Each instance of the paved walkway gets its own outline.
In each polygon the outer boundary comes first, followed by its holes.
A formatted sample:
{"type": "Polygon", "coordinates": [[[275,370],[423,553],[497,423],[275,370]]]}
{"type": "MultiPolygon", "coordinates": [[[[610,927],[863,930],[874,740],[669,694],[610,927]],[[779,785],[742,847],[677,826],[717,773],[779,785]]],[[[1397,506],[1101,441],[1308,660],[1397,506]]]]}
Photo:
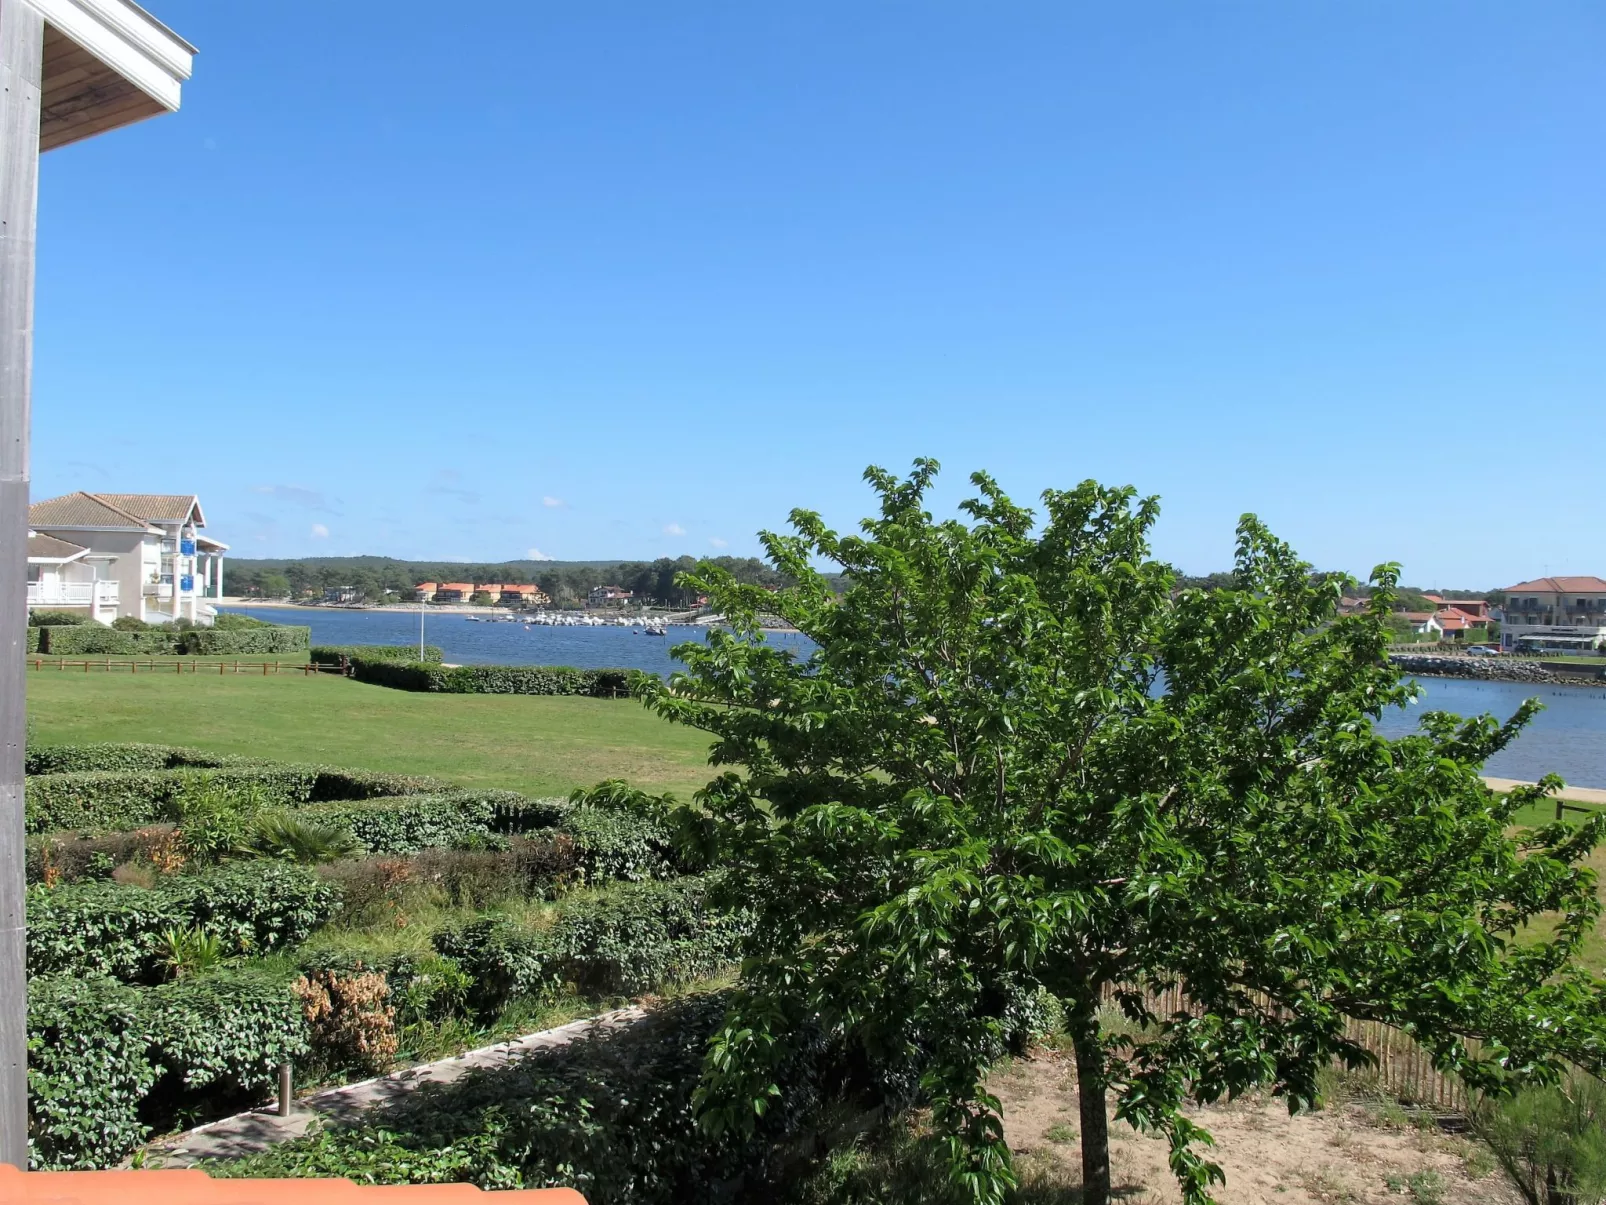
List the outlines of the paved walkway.
{"type": "Polygon", "coordinates": [[[564,1045],[598,1027],[612,1028],[631,1023],[645,1015],[641,1008],[627,1008],[468,1052],[458,1056],[412,1067],[389,1075],[320,1092],[295,1101],[289,1117],[279,1117],[276,1105],[229,1117],[150,1145],[145,1151],[151,1165],[169,1168],[188,1167],[203,1159],[237,1157],[258,1153],[273,1145],[304,1135],[315,1119],[337,1123],[353,1121],[370,1108],[399,1099],[424,1083],[450,1083],[473,1069],[496,1068],[529,1051],[564,1045]]]}
{"type": "MultiPolygon", "coordinates": [[[[1606,806],[1606,789],[1566,786],[1557,794],[1561,799],[1572,802],[1606,806]]],[[[1483,780],[1491,789],[1503,792],[1519,786],[1528,786],[1533,784],[1516,780],[1485,776],[1483,780]]]]}

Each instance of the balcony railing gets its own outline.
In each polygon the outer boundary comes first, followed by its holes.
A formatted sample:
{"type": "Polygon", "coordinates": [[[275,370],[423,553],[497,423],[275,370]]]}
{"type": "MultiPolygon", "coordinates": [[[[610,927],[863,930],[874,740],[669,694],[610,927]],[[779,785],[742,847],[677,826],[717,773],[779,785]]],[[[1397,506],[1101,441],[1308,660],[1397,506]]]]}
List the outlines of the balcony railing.
{"type": "Polygon", "coordinates": [[[30,582],[27,588],[27,601],[29,605],[85,606],[100,605],[115,605],[119,598],[118,582],[102,580],[90,582],[30,582]]]}

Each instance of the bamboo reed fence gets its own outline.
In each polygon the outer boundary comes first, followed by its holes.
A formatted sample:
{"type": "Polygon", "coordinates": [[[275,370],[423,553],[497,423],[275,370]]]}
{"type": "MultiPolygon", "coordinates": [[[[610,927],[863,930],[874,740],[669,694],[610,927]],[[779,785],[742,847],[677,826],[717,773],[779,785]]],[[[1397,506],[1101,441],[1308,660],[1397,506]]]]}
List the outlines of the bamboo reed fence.
{"type": "MultiPolygon", "coordinates": [[[[1430,1054],[1406,1033],[1381,1023],[1347,1018],[1344,1036],[1369,1052],[1376,1061],[1373,1070],[1380,1086],[1404,1102],[1443,1114],[1467,1114],[1475,1102],[1473,1095],[1457,1075],[1441,1072],[1434,1064],[1430,1054]]],[[[1165,1018],[1180,1013],[1193,1014],[1196,1010],[1180,987],[1174,986],[1163,990],[1144,992],[1145,1005],[1157,1015],[1165,1018]]],[[[1116,986],[1106,985],[1103,1002],[1115,1008],[1116,986]]],[[[1468,1048],[1475,1053],[1480,1043],[1468,1042],[1468,1048]]]]}

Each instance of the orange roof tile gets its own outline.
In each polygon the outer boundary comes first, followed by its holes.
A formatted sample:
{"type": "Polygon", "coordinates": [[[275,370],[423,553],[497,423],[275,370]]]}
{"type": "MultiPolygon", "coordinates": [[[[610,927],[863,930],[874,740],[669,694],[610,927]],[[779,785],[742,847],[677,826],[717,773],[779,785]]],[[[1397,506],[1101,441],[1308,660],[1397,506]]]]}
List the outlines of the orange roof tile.
{"type": "Polygon", "coordinates": [[[487,1193],[469,1184],[376,1186],[358,1185],[346,1179],[214,1179],[196,1169],[50,1172],[19,1172],[9,1165],[0,1164],[0,1200],[11,1205],[217,1205],[457,1205],[586,1205],[585,1199],[572,1189],[507,1190],[487,1193]]]}
{"type": "Polygon", "coordinates": [[[1606,581],[1596,576],[1549,576],[1517,584],[1506,588],[1506,593],[1528,592],[1578,593],[1606,592],[1606,581]]]}

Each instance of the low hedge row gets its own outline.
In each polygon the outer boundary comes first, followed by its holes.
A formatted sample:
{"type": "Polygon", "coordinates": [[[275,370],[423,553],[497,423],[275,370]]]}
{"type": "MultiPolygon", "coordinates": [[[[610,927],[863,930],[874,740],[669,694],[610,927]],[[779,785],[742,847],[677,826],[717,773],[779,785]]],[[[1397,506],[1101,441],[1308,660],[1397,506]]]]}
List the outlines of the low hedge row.
{"type": "Polygon", "coordinates": [[[195,767],[216,768],[231,764],[244,763],[248,760],[191,748],[145,743],[98,743],[79,745],[58,745],[27,748],[24,771],[28,776],[97,771],[142,771],[195,767]]]}
{"type": "Polygon", "coordinates": [[[37,629],[40,635],[36,652],[58,656],[107,655],[171,655],[180,652],[180,642],[185,633],[167,630],[143,631],[122,631],[96,624],[76,626],[45,626],[37,629]]]}
{"type": "Polygon", "coordinates": [[[470,1004],[481,1015],[493,1015],[516,997],[545,994],[565,982],[598,995],[634,995],[713,974],[736,961],[748,918],[714,910],[709,904],[706,881],[690,877],[669,881],[622,884],[602,895],[567,900],[550,928],[525,928],[502,916],[480,918],[462,927],[438,931],[431,939],[438,953],[455,961],[473,979],[470,1004]]]}
{"type": "Polygon", "coordinates": [[[143,631],[122,631],[96,624],[65,626],[49,625],[30,629],[28,651],[48,655],[251,655],[300,652],[310,648],[310,627],[277,625],[239,630],[196,628],[182,631],[165,628],[143,631]]]}
{"type": "Polygon", "coordinates": [[[131,829],[169,817],[179,799],[204,789],[252,794],[258,807],[299,807],[309,803],[452,791],[452,785],[435,778],[306,765],[228,760],[218,767],[54,773],[30,776],[25,783],[27,829],[34,833],[68,829],[131,829]]]}
{"type": "Polygon", "coordinates": [[[200,874],[168,876],[149,889],[107,880],[93,880],[53,887],[33,886],[27,892],[27,955],[29,976],[60,974],[101,974],[129,982],[154,982],[162,977],[161,954],[165,932],[196,928],[220,939],[228,953],[261,953],[301,943],[338,908],[338,891],[305,867],[276,861],[252,861],[225,865],[200,874]]]}
{"type": "Polygon", "coordinates": [[[310,648],[311,628],[305,626],[273,625],[267,627],[236,630],[209,628],[195,628],[183,634],[180,650],[187,655],[216,656],[254,655],[303,652],[310,648]]]}
{"type": "Polygon", "coordinates": [[[359,656],[352,659],[352,675],[360,681],[411,691],[465,694],[515,694],[552,696],[627,697],[635,671],[624,669],[581,669],[569,667],[485,665],[444,666],[414,661],[383,660],[359,656]]]}
{"type": "Polygon", "coordinates": [[[517,834],[550,828],[563,819],[569,808],[562,799],[531,799],[511,791],[461,791],[437,794],[425,794],[307,805],[296,813],[307,820],[349,831],[369,854],[411,854],[427,848],[457,846],[473,838],[497,834],[517,834]]]}
{"type": "Polygon", "coordinates": [[[279,1063],[299,1059],[309,1048],[301,1009],[285,981],[252,971],[231,970],[141,990],[99,975],[38,977],[28,983],[28,1029],[31,1163],[43,1169],[112,1167],[139,1146],[154,1129],[167,1129],[194,1107],[203,1091],[210,1106],[231,1102],[248,1104],[272,1084],[279,1063]]]}
{"type": "Polygon", "coordinates": [[[312,646],[310,660],[316,664],[340,665],[342,657],[350,659],[361,658],[372,661],[399,662],[421,662],[439,664],[443,658],[443,651],[437,646],[425,645],[420,658],[418,646],[396,645],[346,645],[342,646],[312,646]]]}

